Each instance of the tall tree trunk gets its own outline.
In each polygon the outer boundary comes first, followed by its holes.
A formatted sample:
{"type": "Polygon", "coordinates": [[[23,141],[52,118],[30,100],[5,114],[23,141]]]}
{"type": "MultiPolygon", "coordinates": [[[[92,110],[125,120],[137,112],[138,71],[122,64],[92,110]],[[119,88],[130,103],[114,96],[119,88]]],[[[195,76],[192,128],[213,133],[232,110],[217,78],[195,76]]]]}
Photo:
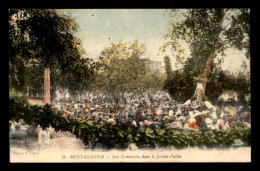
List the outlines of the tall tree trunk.
{"type": "Polygon", "coordinates": [[[44,73],[44,104],[51,104],[51,100],[50,89],[50,68],[45,68],[44,73]]]}
{"type": "MultiPolygon", "coordinates": [[[[212,69],[213,64],[214,60],[215,56],[216,58],[216,53],[214,50],[209,57],[208,57],[205,68],[203,72],[199,77],[199,81],[201,82],[202,86],[199,86],[197,85],[197,87],[195,91],[194,96],[198,95],[200,97],[196,98],[200,101],[203,101],[201,100],[205,99],[205,94],[206,86],[208,81],[208,77],[212,69]],[[199,94],[198,92],[199,90],[197,89],[202,88],[201,92],[199,94]]],[[[198,84],[199,84],[200,83],[196,83],[198,84]]]]}
{"type": "MultiPolygon", "coordinates": [[[[198,101],[200,101],[200,102],[205,99],[205,94],[206,86],[208,81],[208,77],[212,69],[212,67],[215,57],[217,56],[216,51],[215,49],[209,56],[207,60],[205,68],[203,72],[199,77],[199,82],[197,84],[195,91],[194,96],[196,96],[198,101]],[[199,85],[202,84],[202,86],[199,85]],[[202,91],[201,89],[202,87],[202,91]]],[[[221,15],[222,15],[219,21],[219,24],[222,25],[224,18],[226,14],[226,9],[222,9],[221,11],[221,15]]]]}

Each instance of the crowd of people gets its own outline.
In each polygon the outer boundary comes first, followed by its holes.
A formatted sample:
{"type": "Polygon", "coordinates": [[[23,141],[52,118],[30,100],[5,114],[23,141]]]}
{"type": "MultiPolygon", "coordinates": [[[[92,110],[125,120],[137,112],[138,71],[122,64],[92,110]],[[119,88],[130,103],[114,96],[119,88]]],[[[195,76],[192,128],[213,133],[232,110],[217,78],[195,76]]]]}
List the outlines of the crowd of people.
{"type": "MultiPolygon", "coordinates": [[[[161,91],[150,91],[148,92],[136,93],[135,92],[118,94],[117,99],[110,95],[105,93],[89,92],[83,96],[81,100],[74,102],[70,99],[56,101],[53,106],[64,112],[64,116],[68,117],[83,118],[89,120],[97,120],[112,123],[120,122],[132,124],[136,126],[146,126],[154,128],[158,127],[168,129],[202,130],[223,129],[239,126],[246,126],[250,127],[251,119],[251,115],[250,110],[244,110],[243,106],[238,105],[232,101],[228,101],[221,105],[214,106],[208,101],[198,101],[196,97],[194,97],[184,103],[178,103],[170,97],[168,93],[161,91]]],[[[34,126],[25,124],[23,120],[17,122],[11,121],[9,122],[10,134],[10,145],[25,144],[27,143],[28,137],[36,137],[40,148],[42,149],[50,147],[50,140],[52,135],[56,131],[49,127],[47,130],[42,130],[39,126],[35,128],[34,126]]]]}
{"type": "Polygon", "coordinates": [[[242,111],[243,106],[237,106],[230,103],[225,103],[229,105],[215,107],[208,101],[199,102],[195,96],[193,99],[187,101],[183,104],[177,102],[171,98],[167,92],[161,91],[148,91],[146,92],[138,92],[120,93],[116,98],[109,94],[97,92],[88,92],[82,97],[80,101],[73,102],[71,99],[56,101],[55,107],[67,114],[64,114],[91,120],[96,120],[108,122],[113,122],[117,121],[125,123],[131,123],[138,126],[144,125],[154,127],[160,127],[170,129],[172,128],[202,130],[213,129],[224,129],[237,126],[250,126],[250,111],[242,111]]]}
{"type": "Polygon", "coordinates": [[[37,127],[33,125],[27,125],[22,118],[17,122],[13,121],[9,121],[9,135],[10,145],[13,146],[24,147],[28,147],[31,142],[36,141],[39,148],[40,149],[44,149],[50,147],[50,143],[51,139],[52,136],[55,131],[52,127],[50,127],[44,130],[38,125],[37,127]]]}

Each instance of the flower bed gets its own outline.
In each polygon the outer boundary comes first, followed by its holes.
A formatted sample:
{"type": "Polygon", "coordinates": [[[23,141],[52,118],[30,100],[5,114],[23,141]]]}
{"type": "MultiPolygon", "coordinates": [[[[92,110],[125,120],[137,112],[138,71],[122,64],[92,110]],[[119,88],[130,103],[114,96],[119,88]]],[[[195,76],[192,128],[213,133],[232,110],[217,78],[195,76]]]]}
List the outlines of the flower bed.
{"type": "MultiPolygon", "coordinates": [[[[245,127],[237,127],[224,130],[215,130],[199,131],[175,129],[153,128],[145,125],[140,127],[130,124],[118,122],[109,123],[100,121],[85,120],[81,118],[74,118],[69,115],[66,116],[61,112],[47,104],[43,106],[31,105],[24,101],[18,101],[10,98],[9,103],[9,119],[12,120],[18,121],[22,119],[28,124],[40,125],[44,129],[51,126],[57,131],[69,131],[76,135],[76,137],[82,140],[85,145],[89,145],[90,141],[94,145],[98,142],[109,148],[125,148],[131,143],[136,143],[138,147],[146,146],[153,147],[157,145],[162,146],[173,146],[178,147],[197,146],[204,145],[208,147],[219,146],[231,146],[235,140],[240,139],[244,143],[251,146],[251,128],[245,127]]],[[[191,125],[191,127],[196,127],[196,125],[191,125]]]]}

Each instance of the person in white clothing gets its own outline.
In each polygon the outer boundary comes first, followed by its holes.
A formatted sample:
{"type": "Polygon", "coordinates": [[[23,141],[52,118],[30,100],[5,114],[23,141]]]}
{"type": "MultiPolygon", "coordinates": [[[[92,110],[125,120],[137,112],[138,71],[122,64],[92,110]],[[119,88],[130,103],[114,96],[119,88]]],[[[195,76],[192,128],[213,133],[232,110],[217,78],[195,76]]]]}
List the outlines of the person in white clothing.
{"type": "Polygon", "coordinates": [[[40,149],[45,149],[50,147],[51,137],[51,135],[50,128],[45,129],[47,130],[43,130],[41,129],[38,135],[38,143],[40,147],[40,149]]]}

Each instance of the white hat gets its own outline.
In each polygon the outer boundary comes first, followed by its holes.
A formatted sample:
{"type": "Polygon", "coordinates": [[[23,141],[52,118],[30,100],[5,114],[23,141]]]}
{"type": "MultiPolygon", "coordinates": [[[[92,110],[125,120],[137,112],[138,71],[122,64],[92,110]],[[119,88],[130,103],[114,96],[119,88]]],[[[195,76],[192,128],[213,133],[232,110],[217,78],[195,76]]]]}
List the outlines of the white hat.
{"type": "Polygon", "coordinates": [[[192,102],[191,104],[191,108],[193,108],[194,109],[199,107],[199,106],[196,102],[195,106],[192,102]]]}
{"type": "Polygon", "coordinates": [[[206,124],[211,124],[212,122],[213,121],[209,118],[206,118],[205,120],[206,124]]]}
{"type": "Polygon", "coordinates": [[[208,111],[203,111],[201,112],[197,111],[194,116],[195,117],[196,116],[208,114],[208,111]]]}
{"type": "Polygon", "coordinates": [[[190,105],[191,104],[191,100],[187,100],[183,105],[190,105]]]}

